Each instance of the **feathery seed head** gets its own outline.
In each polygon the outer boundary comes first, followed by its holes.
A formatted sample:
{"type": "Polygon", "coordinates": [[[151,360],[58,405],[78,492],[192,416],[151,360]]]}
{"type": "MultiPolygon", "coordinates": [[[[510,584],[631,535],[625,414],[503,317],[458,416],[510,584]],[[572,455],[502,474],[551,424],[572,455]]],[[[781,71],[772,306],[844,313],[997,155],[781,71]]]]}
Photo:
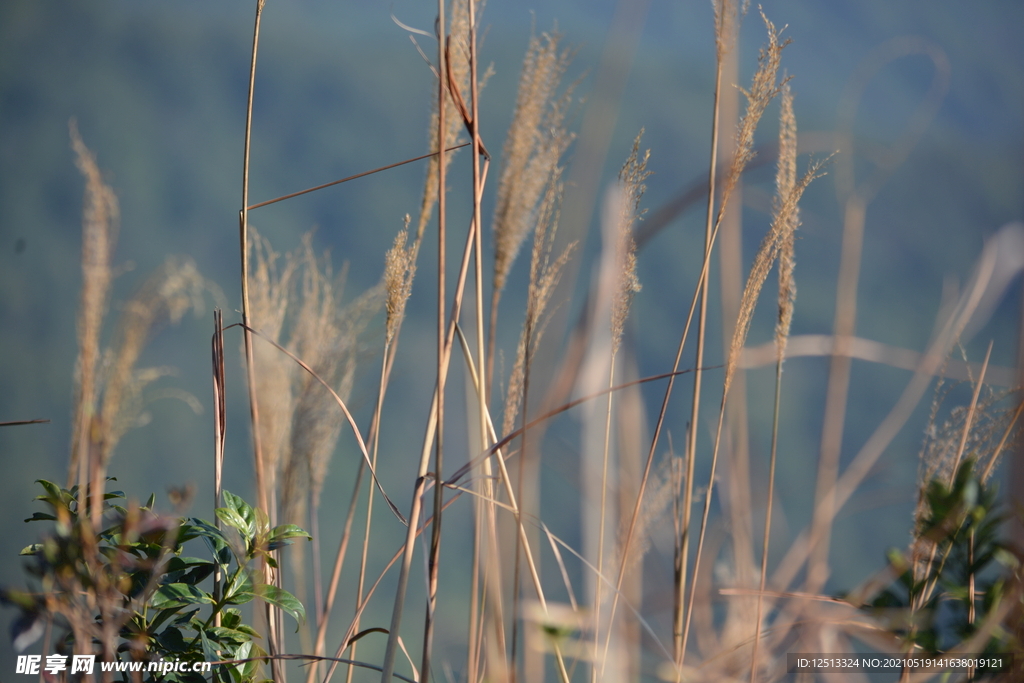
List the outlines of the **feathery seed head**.
{"type": "MultiPolygon", "coordinates": [[[[793,275],[795,263],[795,232],[799,225],[799,211],[797,206],[786,217],[788,225],[784,226],[779,257],[779,287],[778,302],[779,310],[775,333],[778,358],[783,360],[791,324],[796,294],[796,287],[793,275]]],[[[796,183],[797,130],[793,104],[793,97],[789,83],[784,81],[781,92],[780,130],[779,135],[779,154],[776,181],[777,192],[773,204],[773,210],[777,217],[784,207],[785,199],[792,191],[796,183]]]]}
{"type": "Polygon", "coordinates": [[[559,83],[574,53],[569,49],[559,50],[560,33],[555,32],[531,36],[521,72],[514,115],[504,146],[493,224],[495,243],[494,286],[497,291],[503,289],[509,272],[521,246],[530,230],[551,177],[558,174],[559,162],[574,137],[565,127],[565,119],[571,103],[572,84],[558,97],[559,83]]]}
{"type": "Polygon", "coordinates": [[[406,303],[411,293],[412,284],[416,269],[414,249],[412,245],[407,246],[410,217],[406,213],[404,229],[398,233],[391,249],[386,253],[384,278],[386,321],[386,343],[390,344],[404,317],[406,303]]]}
{"type": "Polygon", "coordinates": [[[636,273],[636,246],[633,234],[635,223],[641,219],[644,212],[639,209],[639,204],[646,189],[645,180],[650,174],[646,167],[650,156],[650,149],[640,158],[639,147],[644,130],[642,128],[635,140],[630,154],[620,171],[618,176],[621,189],[620,212],[616,234],[615,254],[618,265],[618,273],[617,284],[612,307],[612,341],[613,355],[618,350],[624,330],[625,321],[634,295],[642,289],[636,273]]]}

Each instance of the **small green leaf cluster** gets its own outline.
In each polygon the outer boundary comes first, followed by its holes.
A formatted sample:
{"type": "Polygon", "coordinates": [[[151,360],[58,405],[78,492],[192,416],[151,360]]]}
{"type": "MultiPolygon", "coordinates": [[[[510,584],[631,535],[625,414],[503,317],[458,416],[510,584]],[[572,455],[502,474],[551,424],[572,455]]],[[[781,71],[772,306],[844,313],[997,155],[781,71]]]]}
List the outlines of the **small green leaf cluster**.
{"type": "MultiPolygon", "coordinates": [[[[104,494],[104,528],[96,533],[85,515],[79,514],[78,486],[67,490],[42,479],[43,494],[35,498],[49,507],[25,521],[53,521],[53,530],[41,542],[28,546],[20,553],[33,559],[26,568],[39,590],[2,589],[0,598],[22,611],[13,628],[14,648],[21,650],[40,637],[49,623],[67,632],[57,643],[58,652],[97,652],[108,659],[143,661],[164,659],[192,662],[250,659],[267,655],[257,643],[261,635],[244,623],[239,606],[258,599],[281,609],[301,624],[306,615],[303,606],[290,592],[259,580],[258,559],[276,568],[273,551],[309,535],[295,524],[271,527],[265,514],[231,493],[223,491],[224,507],[216,509],[217,518],[230,530],[226,532],[206,520],[175,518],[155,513],[153,495],[144,506],[124,505],[125,495],[119,491],[104,494]],[[202,539],[213,559],[194,558],[183,554],[187,542],[202,539]]],[[[257,661],[214,667],[213,680],[249,683],[257,677],[257,661]]],[[[197,683],[205,680],[200,674],[169,672],[159,678],[167,683],[197,683]]]]}
{"type": "MultiPolygon", "coordinates": [[[[1005,519],[999,508],[996,486],[985,484],[977,477],[974,459],[964,459],[952,479],[936,478],[930,481],[923,491],[926,506],[910,554],[894,549],[888,552],[889,565],[899,574],[897,580],[877,596],[866,608],[889,622],[889,628],[915,650],[930,654],[945,652],[969,640],[989,615],[998,609],[1005,596],[1007,578],[1020,568],[1020,560],[1000,538],[1000,527],[1005,519]]],[[[976,652],[995,655],[1013,649],[1009,634],[998,629],[976,652]]]]}

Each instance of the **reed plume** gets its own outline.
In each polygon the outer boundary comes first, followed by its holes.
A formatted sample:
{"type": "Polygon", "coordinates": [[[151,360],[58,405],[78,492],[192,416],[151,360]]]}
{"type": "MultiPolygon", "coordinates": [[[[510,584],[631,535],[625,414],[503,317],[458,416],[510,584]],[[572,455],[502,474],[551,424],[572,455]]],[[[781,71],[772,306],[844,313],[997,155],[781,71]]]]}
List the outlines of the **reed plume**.
{"type": "Polygon", "coordinates": [[[512,432],[524,398],[529,363],[543,335],[546,311],[561,275],[564,266],[576,245],[575,241],[567,246],[556,258],[552,252],[558,227],[559,211],[562,194],[560,174],[556,172],[549,180],[547,189],[540,206],[534,230],[534,238],[531,259],[526,314],[506,395],[503,422],[503,433],[508,434],[512,432]]]}
{"type": "MultiPolygon", "coordinates": [[[[76,365],[73,437],[68,479],[69,485],[77,478],[81,491],[92,490],[87,503],[83,493],[83,510],[89,509],[92,523],[99,526],[102,509],[102,493],[108,464],[119,441],[128,430],[146,419],[143,389],[155,380],[174,371],[170,368],[136,368],[137,363],[152,333],[164,322],[177,323],[188,309],[202,310],[204,293],[215,286],[202,278],[191,258],[170,256],[122,308],[111,346],[101,353],[101,337],[113,275],[111,260],[119,226],[118,200],[112,189],[104,183],[94,156],[82,140],[73,119],[68,126],[77,164],[86,181],[83,221],[82,265],[83,277],[77,333],[79,349],[76,365]]],[[[185,392],[167,392],[188,401],[196,409],[197,401],[185,392]]]]}
{"type": "MultiPolygon", "coordinates": [[[[256,426],[261,447],[264,495],[272,522],[276,522],[276,504],[273,497],[277,487],[277,474],[287,455],[291,434],[291,425],[295,399],[292,383],[292,362],[269,344],[257,343],[252,346],[253,358],[257,371],[255,375],[255,397],[260,409],[260,419],[256,426]]],[[[297,254],[289,253],[282,258],[254,226],[249,225],[248,255],[250,291],[249,315],[250,325],[275,343],[282,343],[282,335],[290,303],[293,281],[299,268],[297,254]]]]}
{"type": "Polygon", "coordinates": [[[144,402],[141,393],[146,385],[162,376],[173,373],[171,368],[136,368],[140,355],[154,331],[164,322],[176,324],[189,309],[195,310],[197,315],[202,314],[205,292],[209,286],[190,258],[172,256],[144,283],[137,294],[123,306],[115,335],[114,346],[106,351],[103,365],[100,375],[103,397],[95,435],[99,468],[105,468],[119,440],[143,415],[144,402]]]}
{"type": "Polygon", "coordinates": [[[617,281],[613,300],[611,321],[612,341],[612,356],[616,354],[620,346],[626,320],[634,295],[642,289],[636,273],[636,245],[633,235],[636,224],[647,210],[640,211],[639,204],[646,189],[645,180],[650,175],[647,166],[651,150],[646,151],[641,159],[639,155],[639,145],[644,132],[642,128],[634,142],[630,155],[620,171],[618,177],[622,193],[620,204],[621,214],[618,218],[615,249],[617,264],[617,281]]]}
{"type": "Polygon", "coordinates": [[[68,124],[72,148],[76,155],[76,163],[86,182],[82,229],[82,282],[77,327],[78,354],[75,367],[75,389],[71,454],[68,478],[69,487],[77,480],[83,491],[90,476],[92,422],[97,409],[97,368],[100,358],[100,340],[103,320],[107,307],[112,276],[111,259],[116,242],[119,224],[119,207],[117,198],[112,189],[104,183],[94,155],[85,145],[79,134],[76,121],[72,119],[68,124]]]}
{"type": "MultiPolygon", "coordinates": [[[[780,242],[778,274],[778,314],[775,329],[776,363],[775,392],[765,520],[762,547],[759,590],[757,600],[754,643],[751,664],[750,682],[755,683],[758,669],[758,653],[762,629],[763,601],[767,578],[767,562],[770,545],[771,520],[774,500],[774,483],[776,470],[782,367],[791,325],[796,294],[796,287],[793,275],[795,264],[795,232],[799,225],[798,209],[788,213],[780,242]]],[[[777,214],[782,212],[786,197],[792,193],[796,184],[797,130],[792,91],[787,81],[783,83],[780,102],[779,152],[776,177],[776,195],[772,205],[777,214]]]]}
{"type": "Polygon", "coordinates": [[[539,221],[550,180],[557,172],[562,158],[575,136],[567,130],[566,123],[575,84],[568,86],[562,94],[558,94],[561,80],[575,52],[569,48],[558,48],[562,36],[556,30],[551,33],[531,34],[520,75],[513,118],[504,145],[492,227],[494,238],[494,265],[488,343],[487,388],[492,386],[499,304],[512,265],[532,227],[539,221]]]}
{"type": "MultiPolygon", "coordinates": [[[[791,325],[796,294],[796,287],[793,275],[795,263],[795,234],[800,222],[798,209],[794,209],[787,216],[788,225],[784,228],[780,246],[778,275],[779,281],[778,306],[778,318],[775,330],[775,338],[778,358],[780,363],[784,358],[791,325]]],[[[789,83],[785,82],[782,87],[780,115],[779,158],[776,179],[777,192],[774,202],[774,210],[777,214],[782,212],[785,197],[791,194],[797,182],[797,128],[793,105],[793,96],[789,83]]]]}
{"type": "Polygon", "coordinates": [[[494,289],[501,291],[504,287],[511,267],[534,222],[549,179],[574,136],[564,128],[565,120],[571,101],[572,85],[560,97],[557,93],[561,79],[571,60],[572,52],[569,48],[558,49],[562,35],[556,32],[531,36],[523,63],[513,117],[504,146],[492,228],[495,240],[494,289]]]}
{"type": "MultiPolygon", "coordinates": [[[[782,196],[776,201],[771,225],[758,250],[741,297],[739,313],[727,355],[717,429],[714,444],[708,488],[705,498],[696,554],[694,574],[683,634],[683,648],[680,654],[684,655],[694,604],[693,604],[709,514],[726,404],[739,357],[748,334],[754,310],[764,283],[786,240],[791,237],[797,225],[798,203],[803,193],[813,180],[822,175],[821,169],[830,158],[812,162],[803,176],[782,196]]],[[[753,156],[753,132],[769,101],[780,92],[787,79],[781,85],[776,83],[781,51],[788,41],[781,43],[774,25],[761,13],[768,30],[769,45],[760,52],[759,65],[751,89],[743,91],[748,100],[748,109],[740,123],[736,156],[727,176],[723,196],[734,188],[739,176],[734,176],[734,168],[738,160],[744,159],[743,165],[753,156]]],[[[725,210],[719,209],[719,222],[725,210]]]]}
{"type": "MultiPolygon", "coordinates": [[[[470,92],[470,74],[468,37],[469,27],[469,10],[466,2],[452,2],[447,33],[447,75],[440,75],[435,70],[435,75],[451,82],[446,89],[445,104],[445,123],[443,144],[439,144],[439,114],[436,103],[429,122],[429,151],[434,152],[449,148],[457,144],[465,125],[462,114],[451,91],[456,91],[461,94],[470,92]]],[[[444,156],[446,170],[455,156],[454,152],[430,157],[427,165],[424,188],[417,220],[417,227],[413,252],[417,254],[422,237],[438,198],[438,188],[437,184],[439,156],[444,156]]],[[[477,88],[482,90],[491,73],[489,69],[481,78],[477,88]]],[[[478,13],[483,4],[480,0],[472,0],[478,13]]],[[[445,35],[437,38],[446,41],[445,35]]]]}
{"type": "MultiPolygon", "coordinates": [[[[636,273],[636,246],[633,237],[634,226],[642,214],[638,206],[646,189],[645,180],[651,173],[646,169],[650,154],[649,150],[640,158],[639,148],[643,133],[642,128],[634,140],[631,151],[619,173],[617,186],[610,191],[607,203],[604,232],[607,254],[603,256],[598,278],[597,310],[602,324],[609,322],[610,352],[606,362],[602,356],[607,352],[601,343],[594,344],[594,357],[587,365],[607,364],[607,395],[601,467],[596,557],[597,576],[594,587],[594,637],[595,661],[591,671],[591,680],[596,682],[599,670],[604,673],[612,640],[615,614],[614,607],[603,623],[601,617],[607,519],[611,513],[608,504],[608,481],[613,403],[612,387],[614,383],[617,355],[625,328],[625,323],[633,297],[642,288],[636,273]],[[603,656],[597,658],[601,627],[606,629],[606,643],[603,656]]],[[[611,676],[623,676],[621,657],[614,656],[611,676]]],[[[585,431],[589,433],[592,429],[586,424],[585,431]]],[[[595,339],[604,339],[603,335],[596,335],[595,339]]]]}

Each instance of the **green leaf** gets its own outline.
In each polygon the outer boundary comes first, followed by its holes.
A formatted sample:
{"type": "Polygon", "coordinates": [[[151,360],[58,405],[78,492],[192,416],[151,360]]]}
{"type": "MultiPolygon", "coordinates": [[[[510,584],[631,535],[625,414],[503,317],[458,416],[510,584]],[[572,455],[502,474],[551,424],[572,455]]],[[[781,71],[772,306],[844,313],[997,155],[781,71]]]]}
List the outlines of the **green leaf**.
{"type": "MultiPolygon", "coordinates": [[[[229,670],[234,680],[239,683],[250,681],[256,672],[257,662],[253,661],[240,664],[236,664],[229,670]]],[[[249,658],[254,644],[250,641],[241,644],[235,651],[232,656],[233,659],[245,659],[249,658]]]]}
{"type": "Polygon", "coordinates": [[[35,512],[31,517],[24,520],[25,522],[40,521],[54,521],[58,518],[56,516],[46,513],[39,512],[35,512]]]}
{"type": "Polygon", "coordinates": [[[232,647],[236,647],[251,640],[251,635],[242,630],[222,627],[214,627],[212,626],[207,629],[207,633],[212,635],[221,646],[232,647]]]}
{"type": "Polygon", "coordinates": [[[189,524],[183,524],[179,535],[181,543],[196,537],[203,538],[213,554],[217,563],[226,566],[230,561],[232,552],[228,541],[223,532],[204,520],[192,517],[189,524]]]}
{"type": "Polygon", "coordinates": [[[35,500],[57,501],[61,500],[63,489],[54,483],[47,480],[40,479],[35,482],[40,484],[46,492],[46,495],[38,496],[35,500]]]}
{"type": "Polygon", "coordinates": [[[292,524],[287,524],[275,527],[271,530],[268,542],[268,549],[272,551],[293,543],[295,539],[302,538],[312,540],[312,537],[305,531],[296,525],[292,524]]]}
{"type": "Polygon", "coordinates": [[[239,568],[232,576],[224,592],[225,602],[229,604],[244,604],[252,600],[255,596],[252,580],[250,574],[242,568],[239,568]]]}
{"type": "Polygon", "coordinates": [[[183,636],[178,628],[172,627],[167,627],[156,637],[156,641],[165,652],[182,653],[188,651],[188,643],[183,636]]]}
{"type": "Polygon", "coordinates": [[[228,608],[222,612],[221,622],[223,627],[231,629],[236,629],[240,623],[241,625],[241,613],[239,610],[232,608],[228,608]]]}
{"type": "Polygon", "coordinates": [[[203,652],[206,661],[216,661],[220,659],[218,651],[207,635],[205,628],[200,628],[199,633],[201,640],[203,652]]]}
{"type": "Polygon", "coordinates": [[[171,583],[161,586],[151,599],[151,606],[156,609],[164,609],[194,604],[213,604],[212,596],[192,585],[180,583],[171,583]]]}
{"type": "Polygon", "coordinates": [[[226,490],[223,490],[222,495],[226,507],[232,509],[243,521],[243,528],[235,527],[250,539],[256,535],[257,527],[257,518],[255,510],[241,498],[233,494],[226,490]]]}
{"type": "Polygon", "coordinates": [[[298,622],[298,627],[305,621],[305,611],[303,606],[299,600],[289,592],[276,586],[265,584],[259,584],[255,586],[255,593],[262,599],[268,603],[280,608],[286,612],[298,622]]]}
{"type": "Polygon", "coordinates": [[[226,508],[222,507],[215,510],[217,516],[222,522],[235,529],[246,538],[252,535],[249,523],[235,510],[231,508],[226,508]]]}

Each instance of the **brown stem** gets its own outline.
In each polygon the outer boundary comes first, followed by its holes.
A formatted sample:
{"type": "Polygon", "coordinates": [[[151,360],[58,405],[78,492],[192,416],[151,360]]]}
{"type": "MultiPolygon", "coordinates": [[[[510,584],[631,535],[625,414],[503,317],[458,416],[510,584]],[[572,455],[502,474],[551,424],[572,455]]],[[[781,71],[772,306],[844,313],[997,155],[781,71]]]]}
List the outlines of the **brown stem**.
{"type": "MultiPolygon", "coordinates": [[[[259,507],[269,514],[265,466],[259,430],[259,413],[256,392],[256,381],[252,339],[250,332],[250,308],[248,278],[248,211],[249,179],[253,101],[261,18],[265,0],[257,0],[255,15],[247,100],[243,162],[242,208],[240,212],[240,237],[242,304],[242,321],[245,326],[244,338],[245,342],[246,367],[256,475],[257,499],[259,507]]],[[[272,655],[277,652],[280,644],[277,609],[267,605],[268,643],[272,655]]],[[[274,659],[272,666],[274,678],[283,682],[284,678],[283,667],[274,659]]],[[[264,583],[268,578],[264,567],[264,583]]]]}

